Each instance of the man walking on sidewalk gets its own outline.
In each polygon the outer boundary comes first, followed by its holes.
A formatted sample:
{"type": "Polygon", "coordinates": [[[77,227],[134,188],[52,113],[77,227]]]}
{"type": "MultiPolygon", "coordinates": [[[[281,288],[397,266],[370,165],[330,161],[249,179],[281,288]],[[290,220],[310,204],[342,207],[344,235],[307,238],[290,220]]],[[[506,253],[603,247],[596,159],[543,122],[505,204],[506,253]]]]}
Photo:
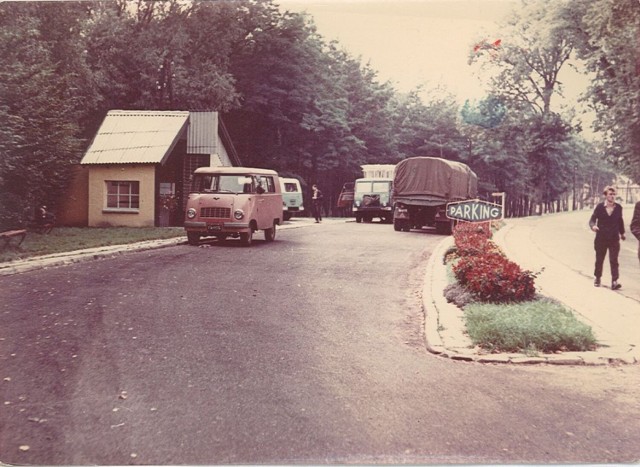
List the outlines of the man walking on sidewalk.
{"type": "MultiPolygon", "coordinates": [[[[633,235],[640,241],[640,200],[635,205],[634,212],[630,226],[630,229],[633,235]]],[[[640,261],[640,242],[638,248],[638,257],[640,261]]]]}
{"type": "Polygon", "coordinates": [[[589,224],[592,231],[596,232],[594,246],[596,253],[594,286],[599,287],[601,284],[601,278],[603,270],[603,263],[608,249],[610,266],[612,278],[611,289],[616,290],[621,289],[621,284],[618,283],[619,273],[618,257],[620,249],[620,239],[625,240],[625,230],[622,213],[622,206],[615,202],[616,191],[612,186],[606,186],[603,192],[606,198],[604,202],[597,205],[590,219],[589,224]]]}

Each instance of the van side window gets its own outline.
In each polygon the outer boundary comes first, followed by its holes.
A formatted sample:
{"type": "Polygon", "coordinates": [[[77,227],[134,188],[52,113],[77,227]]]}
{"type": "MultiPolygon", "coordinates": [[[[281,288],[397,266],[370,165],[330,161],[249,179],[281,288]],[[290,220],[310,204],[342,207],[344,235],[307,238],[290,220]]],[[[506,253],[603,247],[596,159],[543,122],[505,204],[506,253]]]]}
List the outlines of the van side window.
{"type": "Polygon", "coordinates": [[[269,176],[255,176],[256,184],[256,192],[261,193],[275,193],[275,185],[273,177],[269,176]]]}
{"type": "Polygon", "coordinates": [[[275,185],[273,177],[269,176],[263,176],[262,178],[263,184],[263,188],[269,193],[274,193],[276,192],[275,185]]]}

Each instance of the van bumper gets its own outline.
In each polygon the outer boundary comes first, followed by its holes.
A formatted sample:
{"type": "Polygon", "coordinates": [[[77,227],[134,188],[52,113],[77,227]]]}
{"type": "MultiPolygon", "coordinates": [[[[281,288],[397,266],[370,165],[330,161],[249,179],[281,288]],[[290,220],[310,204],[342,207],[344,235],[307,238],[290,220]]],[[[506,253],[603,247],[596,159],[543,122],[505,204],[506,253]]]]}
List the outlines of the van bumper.
{"type": "Polygon", "coordinates": [[[210,223],[198,221],[184,221],[184,227],[186,231],[214,235],[217,233],[233,233],[248,232],[250,229],[249,223],[229,222],[210,223]]]}

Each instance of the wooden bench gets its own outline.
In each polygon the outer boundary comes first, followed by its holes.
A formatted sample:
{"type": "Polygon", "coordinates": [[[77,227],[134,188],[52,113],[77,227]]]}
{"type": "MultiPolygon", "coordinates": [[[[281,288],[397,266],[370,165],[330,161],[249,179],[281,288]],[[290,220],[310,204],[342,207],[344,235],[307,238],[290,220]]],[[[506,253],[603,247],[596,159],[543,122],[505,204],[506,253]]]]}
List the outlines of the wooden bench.
{"type": "Polygon", "coordinates": [[[20,237],[19,241],[18,246],[23,242],[27,234],[27,230],[13,230],[2,232],[0,232],[0,239],[4,240],[3,249],[7,247],[13,238],[20,237]]]}

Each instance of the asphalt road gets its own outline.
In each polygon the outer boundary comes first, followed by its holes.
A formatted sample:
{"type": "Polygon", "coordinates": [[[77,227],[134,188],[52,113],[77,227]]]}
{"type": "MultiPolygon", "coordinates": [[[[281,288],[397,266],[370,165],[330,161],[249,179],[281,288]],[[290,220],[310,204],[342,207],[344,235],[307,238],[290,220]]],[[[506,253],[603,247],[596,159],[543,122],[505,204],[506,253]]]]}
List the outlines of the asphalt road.
{"type": "Polygon", "coordinates": [[[231,241],[199,247],[179,246],[0,278],[0,461],[12,464],[123,464],[456,463],[604,463],[637,461],[640,457],[640,373],[637,367],[520,367],[457,362],[433,356],[425,350],[420,296],[427,258],[440,237],[422,232],[398,233],[389,225],[347,223],[319,224],[280,232],[273,244],[256,240],[250,249],[231,241]]]}

